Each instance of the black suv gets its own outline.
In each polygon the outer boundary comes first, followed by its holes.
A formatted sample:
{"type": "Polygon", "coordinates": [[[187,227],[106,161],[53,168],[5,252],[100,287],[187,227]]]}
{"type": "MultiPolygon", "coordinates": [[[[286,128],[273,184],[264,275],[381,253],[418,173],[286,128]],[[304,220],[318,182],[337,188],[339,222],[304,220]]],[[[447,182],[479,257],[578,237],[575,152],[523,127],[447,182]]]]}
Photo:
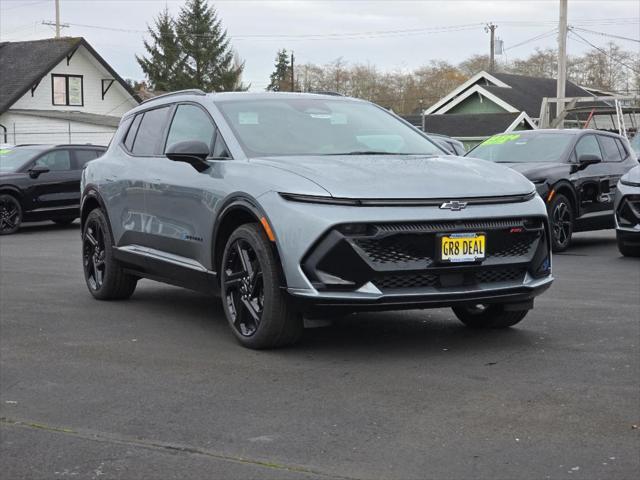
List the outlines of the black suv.
{"type": "Polygon", "coordinates": [[[91,145],[23,145],[15,147],[0,149],[0,235],[10,234],[17,231],[22,222],[51,220],[60,224],[69,224],[79,216],[81,171],[86,163],[99,157],[106,151],[106,147],[91,145]]]}
{"type": "Polygon", "coordinates": [[[627,139],[619,135],[603,131],[568,129],[564,130],[548,130],[518,131],[493,136],[469,152],[467,156],[504,164],[523,174],[535,184],[538,193],[546,203],[552,230],[552,246],[554,251],[562,251],[569,247],[573,232],[614,228],[613,208],[616,186],[620,178],[638,163],[636,156],[627,139]]]}

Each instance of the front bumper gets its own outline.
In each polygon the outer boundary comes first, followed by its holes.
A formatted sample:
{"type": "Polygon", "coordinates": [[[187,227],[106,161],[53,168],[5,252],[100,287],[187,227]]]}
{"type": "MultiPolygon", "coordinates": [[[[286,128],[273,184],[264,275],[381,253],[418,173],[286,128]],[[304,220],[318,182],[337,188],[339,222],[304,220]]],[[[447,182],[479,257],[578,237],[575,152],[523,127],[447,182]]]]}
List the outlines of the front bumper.
{"type": "Polygon", "coordinates": [[[302,304],[309,306],[392,309],[449,306],[459,303],[512,303],[527,302],[548,288],[552,282],[546,209],[539,196],[522,203],[470,206],[461,211],[442,210],[436,207],[360,207],[308,204],[287,201],[274,194],[268,194],[259,199],[274,230],[286,280],[286,288],[289,294],[302,304]],[[484,232],[487,237],[487,258],[480,263],[444,264],[435,259],[437,234],[462,231],[484,232]],[[348,225],[355,225],[365,228],[350,231],[348,225]]]}
{"type": "Polygon", "coordinates": [[[625,185],[619,182],[617,188],[617,192],[614,204],[614,213],[615,225],[617,232],[623,232],[630,235],[636,234],[640,234],[640,187],[631,186],[625,185]]]}

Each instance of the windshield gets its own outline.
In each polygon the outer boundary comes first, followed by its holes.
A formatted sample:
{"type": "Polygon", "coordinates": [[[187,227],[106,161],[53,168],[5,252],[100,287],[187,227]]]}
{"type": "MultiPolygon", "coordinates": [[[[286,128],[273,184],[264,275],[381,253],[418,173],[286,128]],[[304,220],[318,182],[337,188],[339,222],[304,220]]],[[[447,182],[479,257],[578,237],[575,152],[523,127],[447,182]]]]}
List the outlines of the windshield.
{"type": "Polygon", "coordinates": [[[0,149],[0,172],[15,172],[37,154],[42,151],[42,149],[32,148],[10,148],[6,149],[0,149]]]}
{"type": "Polygon", "coordinates": [[[467,156],[500,163],[555,162],[561,162],[565,151],[575,137],[571,134],[557,133],[512,133],[493,136],[468,153],[467,156]]]}
{"type": "Polygon", "coordinates": [[[442,150],[417,132],[387,112],[371,104],[352,101],[306,98],[275,98],[219,102],[218,105],[247,156],[294,155],[387,154],[398,154],[441,155],[442,150]]]}

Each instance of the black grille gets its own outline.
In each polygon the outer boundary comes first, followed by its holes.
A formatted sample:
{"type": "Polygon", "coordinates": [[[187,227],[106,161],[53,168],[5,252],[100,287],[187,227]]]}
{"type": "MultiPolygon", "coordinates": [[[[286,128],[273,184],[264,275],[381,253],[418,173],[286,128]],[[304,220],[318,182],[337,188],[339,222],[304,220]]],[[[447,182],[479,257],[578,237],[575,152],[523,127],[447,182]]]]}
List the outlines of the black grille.
{"type": "Polygon", "coordinates": [[[495,257],[501,258],[514,257],[522,257],[528,255],[534,243],[535,237],[528,235],[521,236],[523,237],[510,242],[509,241],[503,242],[503,244],[496,247],[492,245],[489,245],[487,255],[488,258],[495,257]]]}
{"type": "Polygon", "coordinates": [[[438,276],[434,275],[418,274],[409,274],[402,275],[388,274],[381,277],[374,282],[377,287],[384,290],[391,289],[406,289],[415,288],[434,287],[438,285],[438,276]]]}
{"type": "Polygon", "coordinates": [[[379,288],[383,290],[406,289],[411,289],[431,287],[456,287],[501,282],[520,282],[524,281],[525,269],[514,267],[508,267],[506,268],[495,268],[455,274],[445,272],[441,273],[426,274],[422,273],[404,274],[384,274],[377,277],[373,283],[379,288]]]}
{"type": "Polygon", "coordinates": [[[381,238],[355,239],[355,244],[360,247],[372,262],[383,264],[397,263],[420,262],[428,264],[432,263],[433,241],[418,235],[406,235],[381,238]]]}
{"type": "Polygon", "coordinates": [[[540,219],[507,218],[505,219],[494,219],[471,221],[422,222],[418,223],[402,223],[376,224],[375,226],[380,232],[389,233],[420,232],[474,231],[491,230],[522,227],[535,228],[542,228],[542,223],[540,219]]]}
{"type": "Polygon", "coordinates": [[[520,280],[521,282],[524,276],[524,272],[522,269],[512,268],[504,268],[500,269],[493,269],[476,271],[475,276],[478,283],[489,283],[520,280]]]}

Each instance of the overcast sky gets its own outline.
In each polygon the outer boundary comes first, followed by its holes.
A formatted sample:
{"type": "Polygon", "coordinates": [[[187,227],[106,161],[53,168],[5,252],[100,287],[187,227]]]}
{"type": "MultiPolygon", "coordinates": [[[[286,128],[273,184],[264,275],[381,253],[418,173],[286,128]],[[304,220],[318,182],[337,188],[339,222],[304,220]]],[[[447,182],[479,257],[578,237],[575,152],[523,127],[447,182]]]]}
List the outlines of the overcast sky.
{"type": "MultiPolygon", "coordinates": [[[[471,55],[488,53],[489,39],[481,24],[491,22],[498,25],[497,36],[504,40],[506,52],[499,60],[525,57],[537,47],[554,47],[557,39],[554,34],[517,46],[521,42],[548,33],[557,26],[559,0],[447,1],[361,0],[211,0],[232,39],[232,45],[246,62],[244,81],[251,83],[253,91],[263,89],[268,83],[276,51],[281,48],[294,49],[297,63],[327,63],[338,57],[353,63],[370,63],[382,70],[404,70],[417,68],[433,59],[443,59],[456,64],[471,55]]],[[[142,41],[146,27],[166,5],[176,15],[184,0],[61,0],[61,21],[71,25],[63,30],[64,35],[85,37],[124,78],[144,79],[133,54],[144,54],[142,41]]],[[[588,30],[634,38],[640,38],[640,0],[569,0],[569,23],[588,30]]],[[[53,37],[53,29],[40,23],[55,19],[54,0],[0,0],[0,40],[14,41],[53,37]]],[[[603,46],[610,38],[580,30],[580,35],[595,45],[603,46]]],[[[579,54],[590,48],[576,39],[569,39],[569,54],[579,54]]],[[[638,51],[640,44],[623,40],[615,40],[626,49],[638,51]]]]}

